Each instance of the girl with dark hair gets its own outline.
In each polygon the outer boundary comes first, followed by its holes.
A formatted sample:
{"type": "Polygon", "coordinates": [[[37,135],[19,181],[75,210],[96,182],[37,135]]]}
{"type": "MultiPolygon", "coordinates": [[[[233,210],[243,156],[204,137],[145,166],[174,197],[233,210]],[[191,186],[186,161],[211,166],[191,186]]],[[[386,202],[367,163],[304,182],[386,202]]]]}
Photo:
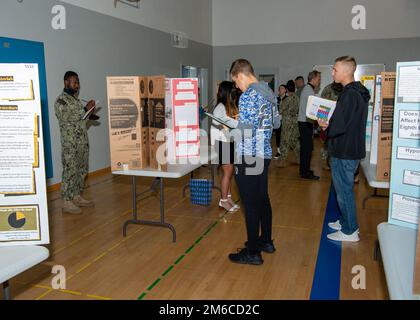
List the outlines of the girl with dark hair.
{"type": "Polygon", "coordinates": [[[222,168],[223,172],[221,180],[221,189],[222,197],[219,203],[220,207],[230,212],[233,212],[239,209],[239,206],[234,203],[231,197],[231,187],[234,168],[234,142],[229,132],[229,128],[236,128],[239,122],[236,120],[238,113],[238,104],[240,93],[234,86],[233,82],[227,81],[223,81],[219,86],[217,97],[217,104],[213,112],[214,116],[224,121],[229,127],[227,127],[214,120],[213,120],[211,128],[211,139],[219,158],[218,161],[222,168]]]}

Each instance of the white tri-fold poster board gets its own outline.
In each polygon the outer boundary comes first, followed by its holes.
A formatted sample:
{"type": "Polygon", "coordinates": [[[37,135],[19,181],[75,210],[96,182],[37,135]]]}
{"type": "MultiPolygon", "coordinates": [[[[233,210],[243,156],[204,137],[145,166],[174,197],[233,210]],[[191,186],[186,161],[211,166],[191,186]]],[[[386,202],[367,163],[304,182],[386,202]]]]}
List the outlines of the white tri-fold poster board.
{"type": "Polygon", "coordinates": [[[198,78],[166,78],[166,106],[165,119],[167,131],[167,155],[168,163],[176,163],[179,159],[200,158],[200,138],[199,115],[198,82],[198,78]]]}
{"type": "Polygon", "coordinates": [[[392,162],[390,191],[389,222],[398,225],[411,228],[418,228],[420,212],[420,62],[397,63],[396,101],[395,101],[392,158],[392,162]]]}
{"type": "Polygon", "coordinates": [[[375,84],[374,105],[373,116],[372,129],[370,155],[370,163],[376,165],[378,160],[378,146],[380,117],[381,113],[381,82],[382,78],[381,75],[377,75],[375,84]]]}
{"type": "Polygon", "coordinates": [[[40,88],[37,64],[0,64],[0,246],[31,245],[49,244],[49,231],[46,182],[41,109],[40,88]]]}
{"type": "Polygon", "coordinates": [[[370,98],[368,108],[368,114],[366,126],[366,151],[371,151],[372,137],[373,118],[374,108],[374,96],[376,81],[376,77],[375,75],[369,76],[371,75],[363,75],[361,78],[361,82],[366,88],[369,92],[370,94],[370,98]]]}

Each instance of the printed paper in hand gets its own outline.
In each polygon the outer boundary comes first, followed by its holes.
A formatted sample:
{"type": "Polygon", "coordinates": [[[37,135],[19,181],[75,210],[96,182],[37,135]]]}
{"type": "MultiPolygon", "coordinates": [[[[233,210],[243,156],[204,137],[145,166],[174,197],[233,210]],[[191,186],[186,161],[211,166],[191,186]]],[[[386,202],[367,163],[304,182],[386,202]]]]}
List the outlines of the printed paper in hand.
{"type": "Polygon", "coordinates": [[[318,120],[319,119],[324,121],[327,122],[331,119],[331,117],[334,112],[336,106],[336,102],[331,100],[321,98],[314,96],[310,96],[308,100],[307,108],[306,110],[306,114],[307,118],[314,120],[318,120]]]}

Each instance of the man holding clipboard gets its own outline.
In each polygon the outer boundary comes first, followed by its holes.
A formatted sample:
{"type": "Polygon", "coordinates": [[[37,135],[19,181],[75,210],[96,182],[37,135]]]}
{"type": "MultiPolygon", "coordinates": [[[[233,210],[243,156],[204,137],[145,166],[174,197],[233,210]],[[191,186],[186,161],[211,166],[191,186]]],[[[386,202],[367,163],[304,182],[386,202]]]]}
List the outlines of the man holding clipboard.
{"type": "Polygon", "coordinates": [[[357,66],[355,59],[349,56],[344,56],[336,59],[333,69],[333,78],[335,82],[343,85],[343,90],[338,98],[335,110],[330,120],[318,119],[318,123],[323,130],[327,130],[327,135],[328,153],[330,157],[330,161],[332,180],[332,191],[336,196],[341,215],[339,220],[328,224],[331,229],[335,231],[327,236],[328,239],[339,242],[359,242],[359,226],[357,220],[356,205],[354,191],[354,175],[357,169],[361,159],[365,158],[366,154],[366,145],[365,141],[366,133],[366,126],[368,111],[368,105],[370,98],[370,93],[360,82],[356,82],[354,76],[357,66]]]}
{"type": "Polygon", "coordinates": [[[67,71],[64,77],[64,89],[62,93],[56,100],[54,107],[56,116],[60,127],[62,151],[62,164],[63,168],[61,190],[61,194],[63,201],[63,213],[74,214],[82,214],[80,207],[89,207],[93,206],[93,202],[83,199],[81,195],[83,190],[86,176],[88,172],[89,154],[89,144],[86,124],[88,120],[93,114],[96,104],[93,100],[89,101],[85,108],[79,98],[80,83],[78,75],[72,71],[67,71]]]}

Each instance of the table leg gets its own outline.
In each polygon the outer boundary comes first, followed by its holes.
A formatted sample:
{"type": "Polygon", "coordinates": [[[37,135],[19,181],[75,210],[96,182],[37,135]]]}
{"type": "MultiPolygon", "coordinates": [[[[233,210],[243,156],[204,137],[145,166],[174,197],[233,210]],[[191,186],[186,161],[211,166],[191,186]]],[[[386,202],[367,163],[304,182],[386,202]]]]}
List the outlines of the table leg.
{"type": "Polygon", "coordinates": [[[9,281],[7,281],[3,283],[3,300],[11,300],[10,295],[10,290],[9,281]]]}
{"type": "Polygon", "coordinates": [[[369,195],[365,197],[363,201],[363,205],[362,208],[365,209],[366,209],[366,204],[369,199],[374,198],[389,198],[389,196],[383,195],[379,195],[378,193],[378,189],[376,188],[374,188],[374,192],[373,195],[369,195]]]}
{"type": "MultiPolygon", "coordinates": [[[[190,188],[190,184],[186,184],[183,188],[183,193],[182,191],[183,197],[184,199],[186,195],[186,190],[190,188]]],[[[191,172],[190,177],[190,179],[193,179],[193,172],[191,172]]]]}
{"type": "MultiPolygon", "coordinates": [[[[133,204],[132,202],[133,219],[126,221],[123,227],[123,236],[126,237],[127,233],[127,228],[129,224],[138,225],[143,225],[163,227],[167,228],[171,230],[173,234],[173,242],[176,242],[176,233],[175,229],[172,225],[165,222],[164,201],[164,183],[163,178],[156,178],[151,187],[148,191],[153,191],[157,186],[160,182],[160,213],[161,217],[160,222],[144,220],[139,220],[137,213],[137,200],[138,196],[136,188],[136,178],[134,175],[132,178],[132,198],[133,204]]],[[[140,194],[144,194],[144,192],[140,194]]]]}
{"type": "Polygon", "coordinates": [[[159,186],[159,179],[157,178],[156,177],[153,181],[153,182],[150,188],[145,191],[142,192],[136,195],[138,199],[143,196],[143,195],[148,193],[157,191],[157,190],[159,186]]]}

